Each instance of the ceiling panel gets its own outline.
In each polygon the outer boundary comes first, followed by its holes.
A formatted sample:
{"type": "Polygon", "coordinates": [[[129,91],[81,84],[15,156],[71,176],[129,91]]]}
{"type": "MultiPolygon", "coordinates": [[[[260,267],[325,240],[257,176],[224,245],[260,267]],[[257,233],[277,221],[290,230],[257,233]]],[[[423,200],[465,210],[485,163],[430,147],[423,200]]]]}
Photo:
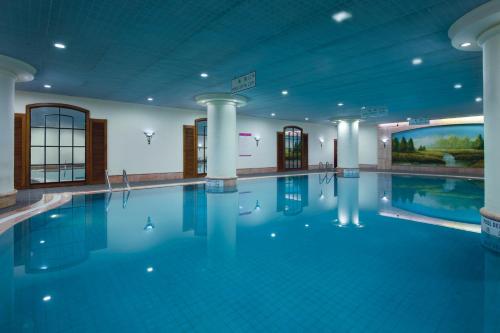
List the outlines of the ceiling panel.
{"type": "Polygon", "coordinates": [[[156,105],[197,108],[192,96],[201,93],[229,90],[232,77],[257,70],[257,87],[243,93],[252,100],[240,113],[266,117],[273,111],[281,118],[298,120],[308,116],[312,121],[322,122],[341,115],[357,115],[362,106],[388,106],[389,116],[379,121],[401,120],[407,117],[477,114],[482,112],[482,106],[473,100],[482,93],[481,55],[453,50],[446,31],[457,18],[486,1],[470,0],[353,0],[237,1],[215,0],[71,0],[7,0],[0,3],[0,53],[27,61],[39,70],[34,82],[19,84],[20,89],[43,92],[45,82],[53,85],[50,92],[147,104],[146,98],[153,95],[156,105]],[[338,25],[330,16],[341,10],[349,11],[354,17],[338,25]],[[57,50],[52,45],[56,40],[67,44],[66,50],[57,50]],[[411,60],[417,56],[423,59],[423,65],[413,67],[411,60]],[[209,72],[209,79],[200,79],[200,72],[209,72]],[[464,84],[461,90],[452,89],[455,82],[464,84]],[[290,92],[286,97],[280,93],[284,88],[290,92]],[[336,104],[341,101],[346,105],[341,109],[336,104]]]}

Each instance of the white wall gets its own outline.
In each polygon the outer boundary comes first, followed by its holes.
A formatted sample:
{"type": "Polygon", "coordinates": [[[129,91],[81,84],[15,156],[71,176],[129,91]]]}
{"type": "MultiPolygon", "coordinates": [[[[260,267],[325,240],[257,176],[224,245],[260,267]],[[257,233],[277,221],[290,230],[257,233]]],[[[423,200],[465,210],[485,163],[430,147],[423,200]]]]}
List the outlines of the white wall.
{"type": "MultiPolygon", "coordinates": [[[[194,110],[159,107],[77,97],[17,91],[15,99],[15,113],[24,113],[27,104],[40,103],[64,103],[79,106],[89,110],[92,118],[108,120],[108,168],[111,175],[120,174],[122,169],[126,169],[129,174],[183,172],[183,152],[182,147],[183,125],[194,125],[194,119],[207,116],[203,110],[194,110]],[[152,129],[156,133],[152,140],[151,145],[147,145],[143,130],[152,129]]],[[[283,120],[237,115],[237,131],[259,134],[261,138],[259,146],[251,145],[251,157],[238,157],[237,168],[253,168],[276,167],[276,132],[281,131],[285,125],[296,125],[302,127],[309,136],[309,165],[317,165],[320,161],[333,163],[333,139],[337,137],[337,131],[335,126],[301,122],[295,122],[283,120]],[[320,145],[319,136],[324,139],[323,149],[320,145]]],[[[375,127],[360,127],[360,164],[377,164],[376,149],[377,132],[375,127]],[[375,148],[371,148],[372,141],[375,148]]]]}
{"type": "Polygon", "coordinates": [[[364,125],[361,123],[359,131],[359,164],[377,165],[378,161],[378,141],[377,143],[378,138],[377,125],[364,125]]]}
{"type": "Polygon", "coordinates": [[[277,143],[277,132],[282,130],[287,125],[295,125],[300,126],[309,137],[309,165],[316,165],[320,162],[326,162],[333,163],[333,141],[337,136],[337,132],[335,127],[311,123],[295,122],[284,120],[272,119],[256,117],[249,117],[239,116],[237,119],[237,128],[238,132],[248,132],[260,135],[261,139],[258,146],[252,144],[251,157],[238,157],[238,168],[276,167],[277,163],[276,149],[277,143]],[[319,139],[321,136],[324,140],[323,148],[321,148],[319,139]]]}

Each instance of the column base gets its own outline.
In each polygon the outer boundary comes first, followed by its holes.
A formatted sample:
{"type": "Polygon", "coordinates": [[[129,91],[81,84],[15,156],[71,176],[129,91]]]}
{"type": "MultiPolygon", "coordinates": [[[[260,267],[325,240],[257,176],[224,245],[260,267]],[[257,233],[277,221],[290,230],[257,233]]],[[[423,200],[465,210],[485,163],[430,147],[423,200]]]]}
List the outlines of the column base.
{"type": "Polygon", "coordinates": [[[0,194],[0,208],[4,208],[15,205],[16,203],[17,190],[14,190],[14,191],[0,194]]]}
{"type": "Polygon", "coordinates": [[[348,178],[359,178],[359,168],[337,168],[338,176],[348,178]]]}
{"type": "Polygon", "coordinates": [[[225,193],[236,192],[237,190],[237,178],[235,177],[233,178],[206,178],[206,191],[210,193],[225,193]]]}
{"type": "Polygon", "coordinates": [[[487,248],[496,252],[500,252],[500,215],[498,215],[488,211],[484,208],[480,209],[481,219],[481,232],[482,244],[487,248]]]}

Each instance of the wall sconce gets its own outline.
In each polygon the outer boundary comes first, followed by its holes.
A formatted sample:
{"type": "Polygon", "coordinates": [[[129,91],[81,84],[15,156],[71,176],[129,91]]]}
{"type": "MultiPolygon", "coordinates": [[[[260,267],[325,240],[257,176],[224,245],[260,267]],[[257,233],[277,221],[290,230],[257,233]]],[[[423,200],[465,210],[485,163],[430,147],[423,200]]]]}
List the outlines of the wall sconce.
{"type": "Polygon", "coordinates": [[[254,139],[256,141],[256,145],[258,148],[259,142],[261,139],[260,135],[256,135],[255,134],[254,139]]]}
{"type": "Polygon", "coordinates": [[[155,134],[155,132],[151,130],[147,130],[143,132],[146,137],[148,145],[152,144],[151,143],[152,138],[155,134]]]}
{"type": "Polygon", "coordinates": [[[319,140],[321,149],[323,148],[324,138],[323,137],[319,137],[318,140],[319,140]]]}
{"type": "Polygon", "coordinates": [[[387,138],[382,138],[382,140],[381,140],[383,143],[384,148],[386,148],[386,145],[389,139],[387,138]]]}

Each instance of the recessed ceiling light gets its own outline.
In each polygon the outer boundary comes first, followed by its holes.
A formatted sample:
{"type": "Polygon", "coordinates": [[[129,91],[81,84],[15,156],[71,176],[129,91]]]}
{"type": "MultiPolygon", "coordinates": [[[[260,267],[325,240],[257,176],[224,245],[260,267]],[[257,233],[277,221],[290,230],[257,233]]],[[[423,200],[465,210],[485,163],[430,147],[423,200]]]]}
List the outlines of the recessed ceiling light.
{"type": "Polygon", "coordinates": [[[148,267],[147,270],[148,274],[149,273],[154,271],[154,268],[152,267],[148,267]]]}
{"type": "Polygon", "coordinates": [[[306,122],[307,121],[310,119],[307,117],[304,118],[306,122]]]}
{"type": "Polygon", "coordinates": [[[412,64],[414,65],[418,65],[422,64],[423,61],[422,58],[415,58],[412,60],[412,64]]]}
{"type": "Polygon", "coordinates": [[[46,302],[50,301],[51,300],[51,296],[49,295],[47,295],[43,297],[43,301],[46,302]]]}
{"type": "Polygon", "coordinates": [[[473,44],[469,42],[465,42],[461,44],[460,43],[460,47],[466,48],[471,46],[473,44]]]}
{"type": "Polygon", "coordinates": [[[460,83],[456,83],[454,86],[455,89],[461,89],[462,88],[462,84],[460,83]]]}
{"type": "Polygon", "coordinates": [[[282,90],[281,94],[286,96],[287,94],[288,96],[288,91],[286,90],[282,90]]]}
{"type": "Polygon", "coordinates": [[[361,109],[361,110],[365,110],[366,108],[366,106],[362,106],[361,109]]]}
{"type": "Polygon", "coordinates": [[[208,76],[208,74],[206,73],[202,73],[201,72],[200,77],[205,78],[209,77],[208,76]]]}
{"type": "Polygon", "coordinates": [[[338,105],[340,107],[344,106],[344,103],[340,102],[336,105],[338,105]]]}
{"type": "Polygon", "coordinates": [[[147,100],[151,102],[152,101],[155,99],[152,97],[148,97],[147,100]]]}
{"type": "Polygon", "coordinates": [[[272,116],[270,117],[275,117],[277,115],[274,113],[269,114],[272,116]]]}
{"type": "Polygon", "coordinates": [[[476,96],[475,101],[479,103],[483,101],[483,98],[481,97],[477,97],[476,96]]]}
{"type": "Polygon", "coordinates": [[[48,84],[44,84],[44,86],[43,87],[47,89],[48,89],[52,88],[52,86],[48,84]]]}
{"type": "Polygon", "coordinates": [[[276,237],[276,233],[272,233],[270,234],[271,238],[275,238],[276,237]]]}
{"type": "Polygon", "coordinates": [[[352,18],[352,14],[346,11],[341,11],[332,15],[332,19],[336,21],[338,23],[340,23],[351,18],[352,18]]]}
{"type": "Polygon", "coordinates": [[[58,42],[57,42],[53,44],[54,46],[55,47],[59,49],[65,49],[66,47],[66,45],[62,43],[58,42]]]}

